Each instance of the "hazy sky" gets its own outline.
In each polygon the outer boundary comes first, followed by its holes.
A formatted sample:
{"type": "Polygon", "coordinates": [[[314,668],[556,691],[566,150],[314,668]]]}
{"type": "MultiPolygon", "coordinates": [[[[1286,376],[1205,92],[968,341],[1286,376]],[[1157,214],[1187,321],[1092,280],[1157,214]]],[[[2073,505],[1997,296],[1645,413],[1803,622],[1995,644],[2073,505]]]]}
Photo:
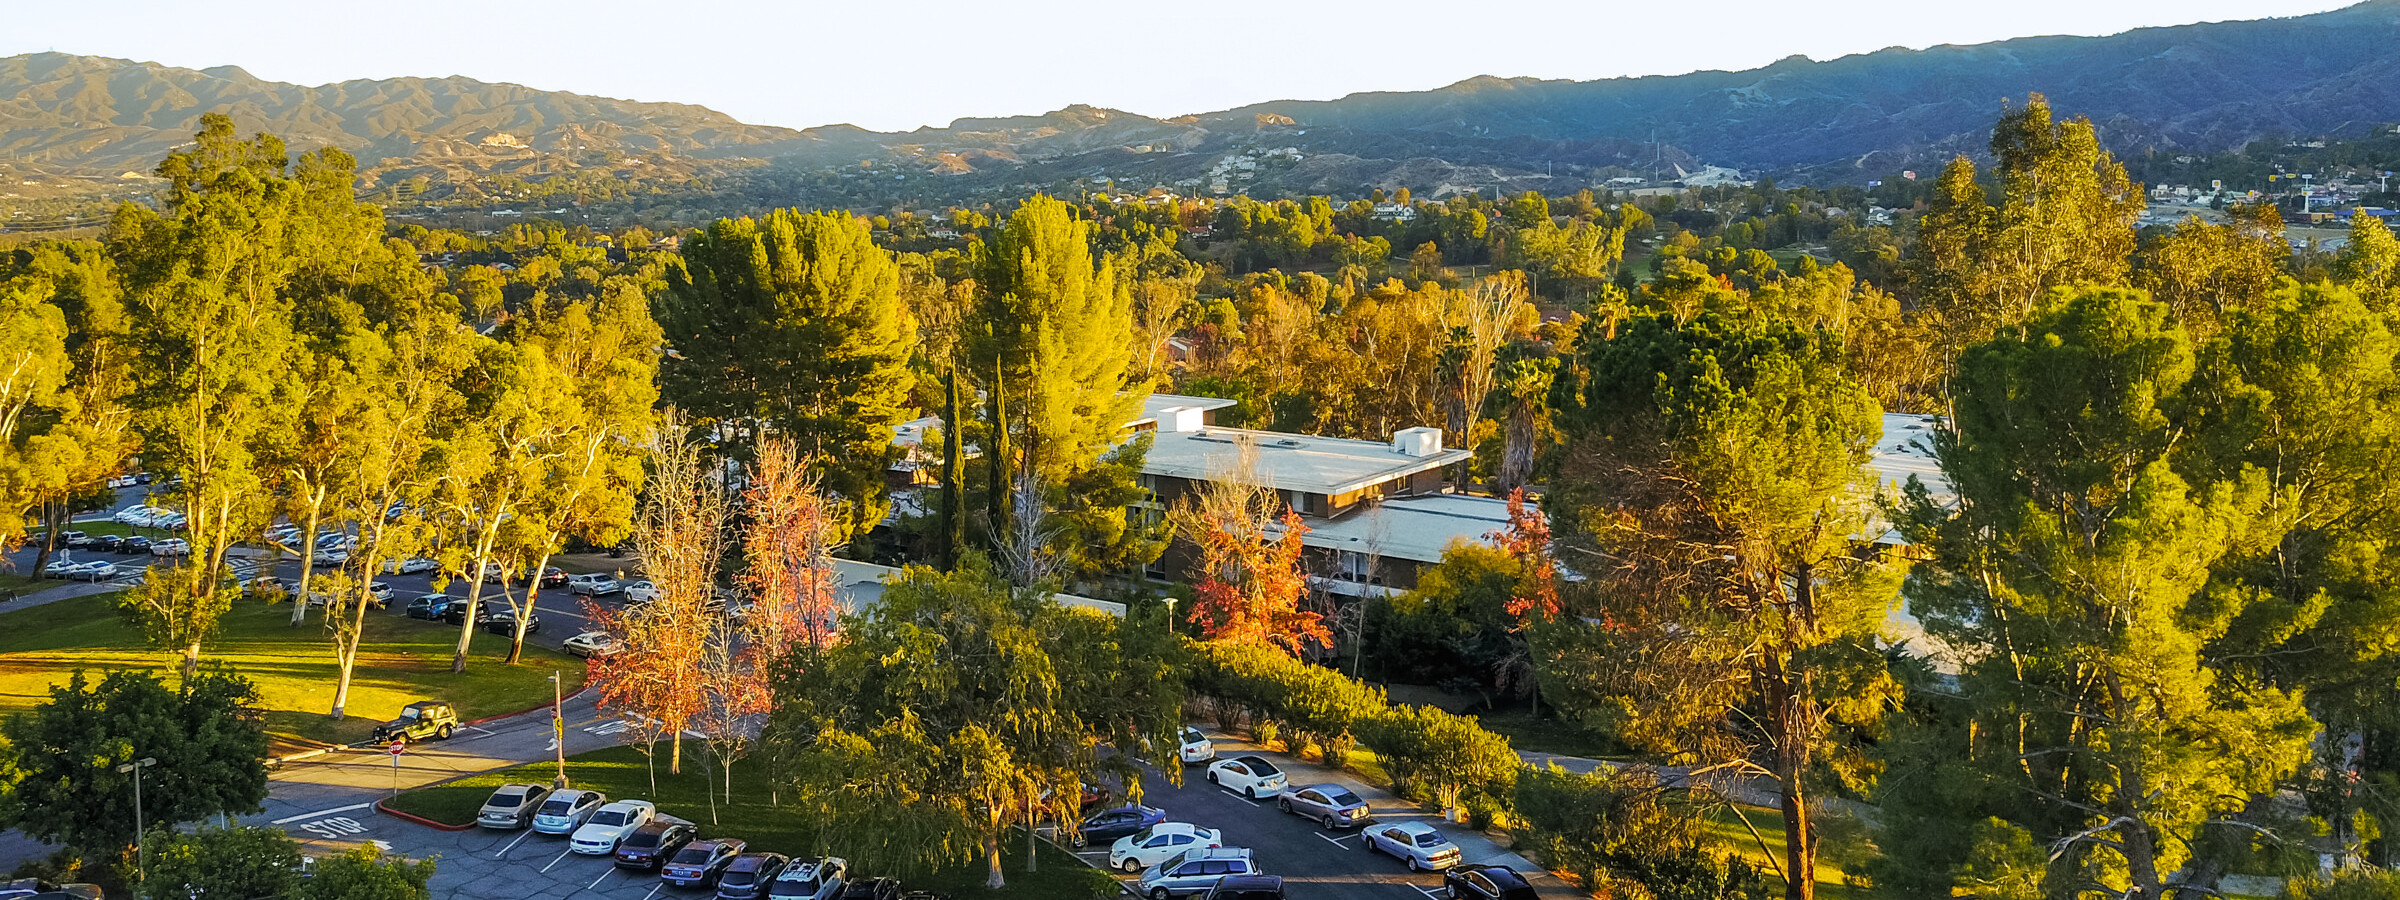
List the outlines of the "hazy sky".
{"type": "Polygon", "coordinates": [[[763,0],[542,2],[423,0],[365,4],[192,6],[187,0],[0,0],[0,56],[50,50],[200,68],[233,63],[261,78],[312,85],[359,78],[453,75],[603,96],[703,104],[753,123],[801,127],[842,121],[884,131],[945,124],[957,117],[1040,113],[1078,101],[1160,117],[1275,99],[1328,99],[1359,90],[1426,90],[1480,74],[1580,79],[1756,67],[1797,53],[1821,60],[1888,47],[1981,42],[2035,34],[2106,34],[2143,26],[2304,14],[2348,5],[2340,0],[2023,0],[1955,3],[1938,0],[1736,0],[1675,4],[1605,0],[1225,0],[1171,3],[1076,0],[916,0],[834,3],[763,0]]]}

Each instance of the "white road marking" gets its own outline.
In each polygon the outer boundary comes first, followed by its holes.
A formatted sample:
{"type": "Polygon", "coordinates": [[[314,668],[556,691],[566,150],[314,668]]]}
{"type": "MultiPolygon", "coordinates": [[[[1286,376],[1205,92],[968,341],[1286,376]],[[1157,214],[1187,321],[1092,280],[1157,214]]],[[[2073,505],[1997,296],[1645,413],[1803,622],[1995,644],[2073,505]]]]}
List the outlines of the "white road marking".
{"type": "Polygon", "coordinates": [[[663,881],[656,885],[649,894],[645,895],[644,900],[650,900],[656,896],[661,891],[665,885],[663,881]]]}
{"type": "Polygon", "coordinates": [[[1262,801],[1257,800],[1243,794],[1235,792],[1229,789],[1221,789],[1227,794],[1250,803],[1255,806],[1263,805],[1262,801]]]}
{"type": "Polygon", "coordinates": [[[1346,838],[1339,838],[1330,836],[1320,832],[1316,835],[1338,846],[1347,847],[1340,842],[1346,838]]]}
{"type": "Polygon", "coordinates": [[[601,882],[617,871],[615,867],[612,865],[601,873],[599,877],[586,888],[586,890],[595,890],[601,882]]]}
{"type": "Polygon", "coordinates": [[[1413,885],[1410,886],[1429,897],[1435,900],[1444,900],[1445,895],[1438,893],[1433,890],[1419,886],[1413,885]]]}
{"type": "Polygon", "coordinates": [[[533,832],[529,829],[520,832],[519,837],[513,840],[499,852],[495,853],[494,859],[503,858],[519,844],[529,837],[533,832]]]}
{"type": "Polygon", "coordinates": [[[369,843],[380,853],[387,853],[391,851],[392,846],[389,842],[381,840],[373,840],[369,843]]]}
{"type": "Polygon", "coordinates": [[[315,819],[368,808],[373,805],[369,803],[360,803],[331,809],[291,816],[276,820],[271,823],[278,826],[305,819],[315,819]]]}
{"type": "Polygon", "coordinates": [[[559,856],[539,871],[542,873],[546,873],[564,859],[573,851],[569,850],[562,850],[559,856]]]}

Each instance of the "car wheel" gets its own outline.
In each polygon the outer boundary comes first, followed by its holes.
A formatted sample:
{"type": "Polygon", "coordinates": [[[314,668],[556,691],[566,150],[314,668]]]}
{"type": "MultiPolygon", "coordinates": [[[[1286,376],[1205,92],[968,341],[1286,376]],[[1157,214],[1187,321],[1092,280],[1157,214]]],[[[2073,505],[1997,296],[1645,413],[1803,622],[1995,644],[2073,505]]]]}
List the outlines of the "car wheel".
{"type": "Polygon", "coordinates": [[[1207,773],[1206,780],[1212,784],[1221,784],[1218,774],[1212,770],[1207,773]]]}
{"type": "Polygon", "coordinates": [[[1406,860],[1406,866],[1409,871],[1414,872],[1424,871],[1415,856],[1412,853],[1406,860]]]}
{"type": "Polygon", "coordinates": [[[442,724],[436,730],[436,738],[446,740],[452,736],[453,728],[450,724],[442,724]]]}
{"type": "Polygon", "coordinates": [[[1127,874],[1137,874],[1144,868],[1138,861],[1129,857],[1120,862],[1119,868],[1127,874]]]}
{"type": "Polygon", "coordinates": [[[1333,816],[1329,814],[1322,819],[1321,823],[1324,829],[1328,831],[1333,831],[1338,830],[1338,820],[1333,816]]]}
{"type": "Polygon", "coordinates": [[[1447,888],[1447,895],[1450,900],[1463,900],[1464,895],[1459,887],[1455,884],[1450,884],[1446,886],[1447,888]]]}
{"type": "Polygon", "coordinates": [[[1152,889],[1149,896],[1153,900],[1171,900],[1172,896],[1171,892],[1167,889],[1162,887],[1152,889]]]}
{"type": "Polygon", "coordinates": [[[1255,801],[1263,799],[1263,796],[1256,787],[1252,787],[1247,792],[1250,799],[1255,801]]]}
{"type": "Polygon", "coordinates": [[[1278,804],[1280,811],[1286,814],[1292,814],[1293,810],[1288,800],[1279,800],[1278,804]]]}

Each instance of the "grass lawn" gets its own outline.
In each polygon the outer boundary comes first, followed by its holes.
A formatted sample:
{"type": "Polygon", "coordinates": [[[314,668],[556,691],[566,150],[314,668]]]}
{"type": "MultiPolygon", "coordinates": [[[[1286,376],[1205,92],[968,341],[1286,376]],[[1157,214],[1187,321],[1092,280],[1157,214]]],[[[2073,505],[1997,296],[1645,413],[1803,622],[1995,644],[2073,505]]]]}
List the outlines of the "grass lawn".
{"type": "MultiPolygon", "coordinates": [[[[203,662],[224,662],[258,686],[269,732],[343,744],[364,739],[373,725],[418,699],[444,699],[456,705],[463,720],[532,708],[551,700],[550,673],[565,671],[568,691],[579,689],[587,670],[583,661],[529,645],[521,665],[505,666],[506,640],[478,632],[467,673],[453,676],[448,670],[458,628],[372,612],[348,701],[349,717],[338,723],[327,718],[336,675],[330,640],[319,613],[297,629],[289,625],[291,606],[239,600],[222,620],[218,637],[204,650],[203,662]]],[[[173,676],[181,657],[155,650],[114,611],[115,594],[101,594],[0,613],[0,713],[26,710],[48,700],[50,686],[66,682],[73,670],[138,669],[173,676]]]]}
{"type": "Polygon", "coordinates": [[[39,590],[51,584],[37,576],[10,572],[11,573],[0,573],[0,593],[12,592],[21,596],[39,590]]]}
{"type": "MultiPolygon", "coordinates": [[[[1708,838],[1752,864],[1774,884],[1781,885],[1782,881],[1776,874],[1785,832],[1779,810],[1743,805],[1738,816],[1733,808],[1719,806],[1709,811],[1703,830],[1708,838]],[[1771,863],[1767,851],[1759,846],[1759,837],[1778,855],[1771,863]],[[1743,816],[1757,832],[1756,839],[1742,823],[1743,816]]],[[[1868,900],[1869,891],[1851,886],[1845,881],[1843,871],[1829,861],[1819,857],[1816,896],[1831,900],[1868,900]]]]}
{"type": "MultiPolygon", "coordinates": [[[[686,743],[683,775],[669,775],[661,759],[654,791],[648,760],[637,747],[615,747],[570,757],[566,762],[570,784],[579,788],[597,790],[614,799],[652,799],[664,813],[699,823],[704,836],[741,837],[756,850],[796,854],[813,852],[803,843],[805,833],[798,813],[769,805],[771,794],[762,764],[739,761],[733,768],[733,795],[741,802],[717,807],[715,825],[711,821],[705,748],[696,742],[686,743]]],[[[985,875],[980,863],[902,881],[909,890],[933,890],[961,900],[999,900],[1003,898],[1050,898],[1076,900],[1119,893],[1115,880],[1050,844],[1040,844],[1039,872],[1023,873],[1024,839],[1021,831],[1004,844],[1003,861],[1008,888],[996,892],[983,888],[985,875]]],[[[470,823],[486,797],[499,785],[511,782],[548,783],[556,773],[555,762],[539,762],[404,792],[390,806],[440,823],[470,823]]]]}
{"type": "Polygon", "coordinates": [[[1477,716],[1484,729],[1508,737],[1512,748],[1516,750],[1595,759],[1622,759],[1625,755],[1622,749],[1570,721],[1552,716],[1534,717],[1527,707],[1520,706],[1483,712],[1477,716]]]}

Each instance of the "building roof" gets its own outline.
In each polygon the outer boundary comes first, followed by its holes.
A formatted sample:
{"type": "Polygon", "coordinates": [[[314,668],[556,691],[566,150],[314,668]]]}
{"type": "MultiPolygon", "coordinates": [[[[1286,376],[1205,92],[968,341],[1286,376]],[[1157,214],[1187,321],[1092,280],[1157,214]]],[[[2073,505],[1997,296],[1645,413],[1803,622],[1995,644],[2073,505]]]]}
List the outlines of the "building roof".
{"type": "MultiPolygon", "coordinates": [[[[837,593],[844,614],[858,614],[879,603],[886,585],[900,577],[902,569],[857,561],[836,559],[834,564],[838,586],[837,593]]],[[[1124,604],[1058,592],[1052,598],[1062,605],[1091,609],[1121,617],[1127,612],[1124,604]]]]}
{"type": "MultiPolygon", "coordinates": [[[[1945,507],[1954,506],[1958,500],[1954,489],[1942,472],[1933,450],[1933,436],[1943,422],[1939,416],[1895,413],[1885,413],[1882,418],[1882,434],[1868,463],[1876,471],[1881,489],[1896,497],[1912,476],[1923,484],[1933,501],[1945,507]]],[[[1907,543],[1887,525],[1877,543],[1892,544],[1907,543]]]]}
{"type": "Polygon", "coordinates": [[[1311,529],[1301,537],[1304,546],[1377,555],[1386,558],[1438,564],[1445,549],[1454,543],[1490,543],[1492,534],[1504,530],[1509,522],[1506,499],[1450,493],[1387,498],[1332,521],[1310,517],[1304,523],[1311,529]]]}
{"type": "Polygon", "coordinates": [[[1172,394],[1152,393],[1145,398],[1141,415],[1128,423],[1126,427],[1135,428],[1145,425],[1160,425],[1169,410],[1180,409],[1216,410],[1236,405],[1237,401],[1226,399],[1172,394]]]}
{"type": "Polygon", "coordinates": [[[1253,443],[1258,450],[1253,477],[1272,489],[1327,495],[1342,494],[1387,481],[1463,462],[1473,456],[1470,451],[1456,449],[1440,450],[1418,457],[1403,452],[1391,443],[1239,429],[1210,427],[1192,431],[1159,430],[1144,461],[1143,474],[1206,481],[1219,479],[1237,463],[1242,441],[1253,443]]]}

